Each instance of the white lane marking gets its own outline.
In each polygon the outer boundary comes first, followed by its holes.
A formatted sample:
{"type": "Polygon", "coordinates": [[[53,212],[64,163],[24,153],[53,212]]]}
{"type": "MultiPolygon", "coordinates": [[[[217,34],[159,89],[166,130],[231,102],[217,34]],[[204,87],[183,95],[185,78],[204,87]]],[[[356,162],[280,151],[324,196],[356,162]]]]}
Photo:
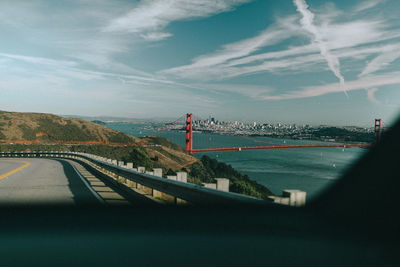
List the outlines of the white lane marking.
{"type": "Polygon", "coordinates": [[[80,173],[74,165],[73,163],[69,162],[68,162],[73,168],[76,172],[82,181],[86,186],[99,201],[101,203],[105,205],[106,203],[97,192],[94,191],[92,187],[91,187],[87,181],[80,173]]]}

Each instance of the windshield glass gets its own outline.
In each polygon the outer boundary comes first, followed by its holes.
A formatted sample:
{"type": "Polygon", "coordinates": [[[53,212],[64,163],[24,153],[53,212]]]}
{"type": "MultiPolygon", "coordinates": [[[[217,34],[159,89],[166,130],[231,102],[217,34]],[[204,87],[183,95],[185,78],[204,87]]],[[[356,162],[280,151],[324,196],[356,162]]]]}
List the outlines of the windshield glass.
{"type": "Polygon", "coordinates": [[[299,205],[314,198],[336,181],[374,144],[378,143],[395,120],[400,106],[399,76],[400,48],[399,1],[317,1],[313,0],[271,1],[251,0],[141,1],[43,1],[37,2],[21,1],[17,4],[0,3],[0,33],[3,37],[0,47],[0,85],[1,95],[0,132],[0,203],[87,203],[132,204],[137,197],[140,203],[198,203],[209,197],[217,201],[260,201],[299,205]],[[294,194],[304,194],[304,202],[293,204],[290,199],[294,194]],[[198,192],[201,200],[186,192],[198,192]]]}

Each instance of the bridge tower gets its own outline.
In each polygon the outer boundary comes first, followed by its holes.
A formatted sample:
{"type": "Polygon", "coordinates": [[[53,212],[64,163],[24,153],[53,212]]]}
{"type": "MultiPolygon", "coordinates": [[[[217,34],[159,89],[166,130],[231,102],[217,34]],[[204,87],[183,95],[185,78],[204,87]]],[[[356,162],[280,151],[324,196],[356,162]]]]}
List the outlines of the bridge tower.
{"type": "Polygon", "coordinates": [[[186,116],[186,151],[190,154],[192,154],[193,144],[193,126],[192,128],[193,118],[192,113],[187,113],[186,116]]]}
{"type": "Polygon", "coordinates": [[[374,134],[374,142],[377,143],[380,141],[381,135],[381,119],[375,119],[374,134]]]}

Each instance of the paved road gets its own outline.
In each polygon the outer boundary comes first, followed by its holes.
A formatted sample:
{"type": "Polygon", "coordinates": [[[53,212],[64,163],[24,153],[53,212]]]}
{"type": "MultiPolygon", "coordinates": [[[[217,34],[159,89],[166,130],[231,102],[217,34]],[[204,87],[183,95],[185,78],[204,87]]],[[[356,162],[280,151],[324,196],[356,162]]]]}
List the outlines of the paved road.
{"type": "Polygon", "coordinates": [[[0,205],[15,204],[21,204],[25,205],[36,204],[100,204],[99,197],[91,191],[70,163],[66,161],[46,159],[18,159],[14,158],[4,159],[0,159],[0,205]]]}

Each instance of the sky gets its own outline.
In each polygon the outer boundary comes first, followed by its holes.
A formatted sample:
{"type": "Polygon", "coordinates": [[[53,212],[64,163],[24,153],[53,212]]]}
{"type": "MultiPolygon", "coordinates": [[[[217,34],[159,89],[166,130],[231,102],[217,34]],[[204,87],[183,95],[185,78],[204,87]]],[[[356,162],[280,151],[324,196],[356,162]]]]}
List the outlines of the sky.
{"type": "Polygon", "coordinates": [[[0,1],[0,110],[27,112],[39,112],[88,116],[113,116],[135,118],[178,118],[189,112],[201,118],[212,116],[220,120],[372,126],[375,118],[382,118],[383,124],[389,125],[398,117],[400,109],[400,23],[398,17],[400,0],[335,1],[307,0],[171,0],[112,1],[104,0],[46,1],[5,1],[0,1]]]}

